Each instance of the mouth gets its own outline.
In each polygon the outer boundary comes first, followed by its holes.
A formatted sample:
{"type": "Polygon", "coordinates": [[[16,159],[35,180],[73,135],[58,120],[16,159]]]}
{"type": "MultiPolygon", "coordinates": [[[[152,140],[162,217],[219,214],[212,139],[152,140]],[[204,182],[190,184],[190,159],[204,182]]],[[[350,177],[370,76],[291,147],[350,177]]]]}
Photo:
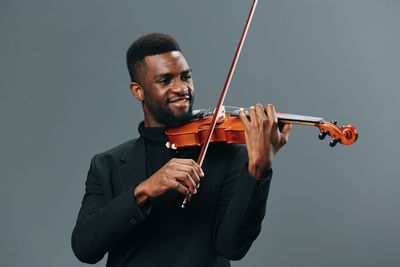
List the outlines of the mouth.
{"type": "Polygon", "coordinates": [[[168,101],[168,104],[179,109],[181,109],[185,108],[189,106],[190,98],[191,97],[186,96],[184,97],[177,97],[173,98],[168,101]]]}

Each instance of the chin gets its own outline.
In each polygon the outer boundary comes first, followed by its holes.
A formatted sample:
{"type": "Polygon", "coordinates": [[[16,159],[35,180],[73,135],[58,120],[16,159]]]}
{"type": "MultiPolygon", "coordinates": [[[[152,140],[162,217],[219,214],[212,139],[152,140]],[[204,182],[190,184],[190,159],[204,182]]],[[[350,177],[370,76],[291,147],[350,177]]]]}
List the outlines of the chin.
{"type": "Polygon", "coordinates": [[[192,118],[192,111],[191,106],[187,111],[176,114],[170,113],[170,116],[166,116],[163,118],[163,122],[169,127],[171,128],[175,128],[185,124],[189,122],[192,118]]]}
{"type": "Polygon", "coordinates": [[[178,118],[187,116],[189,113],[189,108],[187,108],[187,109],[183,111],[171,112],[174,116],[174,117],[178,118]]]}

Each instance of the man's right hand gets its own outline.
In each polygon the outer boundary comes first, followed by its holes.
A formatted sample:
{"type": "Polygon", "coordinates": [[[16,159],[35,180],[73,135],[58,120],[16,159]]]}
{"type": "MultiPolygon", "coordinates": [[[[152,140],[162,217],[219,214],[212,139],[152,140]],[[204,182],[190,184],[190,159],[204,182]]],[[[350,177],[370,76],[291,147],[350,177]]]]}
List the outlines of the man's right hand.
{"type": "Polygon", "coordinates": [[[200,184],[200,177],[204,177],[204,174],[199,165],[191,159],[181,159],[173,158],[160,169],[150,177],[141,183],[135,188],[134,195],[137,206],[142,206],[149,197],[156,197],[161,195],[170,189],[174,189],[185,195],[190,194],[196,194],[200,184]]]}

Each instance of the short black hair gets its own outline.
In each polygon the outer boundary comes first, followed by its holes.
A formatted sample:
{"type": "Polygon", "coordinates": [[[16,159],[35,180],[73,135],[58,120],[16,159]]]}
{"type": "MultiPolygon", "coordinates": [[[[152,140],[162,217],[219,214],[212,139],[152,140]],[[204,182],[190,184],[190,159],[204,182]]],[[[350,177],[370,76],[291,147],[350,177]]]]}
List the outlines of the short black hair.
{"type": "Polygon", "coordinates": [[[126,56],[128,70],[131,78],[131,81],[140,83],[141,79],[141,73],[140,71],[144,66],[145,68],[144,61],[145,56],[154,55],[165,53],[171,51],[178,51],[182,52],[180,46],[174,38],[169,35],[161,33],[151,33],[141,37],[132,43],[127,51],[126,56]]]}

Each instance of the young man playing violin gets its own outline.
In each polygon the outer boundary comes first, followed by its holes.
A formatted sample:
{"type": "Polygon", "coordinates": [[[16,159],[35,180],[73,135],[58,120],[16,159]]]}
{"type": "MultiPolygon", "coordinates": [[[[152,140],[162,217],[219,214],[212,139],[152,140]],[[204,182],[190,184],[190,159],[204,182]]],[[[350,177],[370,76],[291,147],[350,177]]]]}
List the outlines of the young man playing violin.
{"type": "Polygon", "coordinates": [[[261,230],[272,173],[271,167],[274,156],[287,141],[290,130],[289,123],[279,128],[273,105],[262,106],[258,104],[249,109],[250,120],[242,110],[239,115],[245,129],[246,145],[228,144],[219,142],[211,144],[201,168],[195,161],[199,154],[199,147],[180,148],[177,152],[166,147],[167,138],[165,132],[168,128],[183,125],[191,120],[194,95],[192,72],[177,42],[170,36],[156,33],[143,36],[132,44],[127,53],[127,63],[131,79],[130,89],[143,108],[144,121],[139,124],[139,137],[93,157],[87,177],[85,194],[72,237],[72,249],[81,262],[96,263],[108,253],[107,266],[230,266],[230,260],[239,260],[244,256],[261,230]],[[180,208],[184,196],[190,193],[194,196],[186,209],[180,208]]]}

